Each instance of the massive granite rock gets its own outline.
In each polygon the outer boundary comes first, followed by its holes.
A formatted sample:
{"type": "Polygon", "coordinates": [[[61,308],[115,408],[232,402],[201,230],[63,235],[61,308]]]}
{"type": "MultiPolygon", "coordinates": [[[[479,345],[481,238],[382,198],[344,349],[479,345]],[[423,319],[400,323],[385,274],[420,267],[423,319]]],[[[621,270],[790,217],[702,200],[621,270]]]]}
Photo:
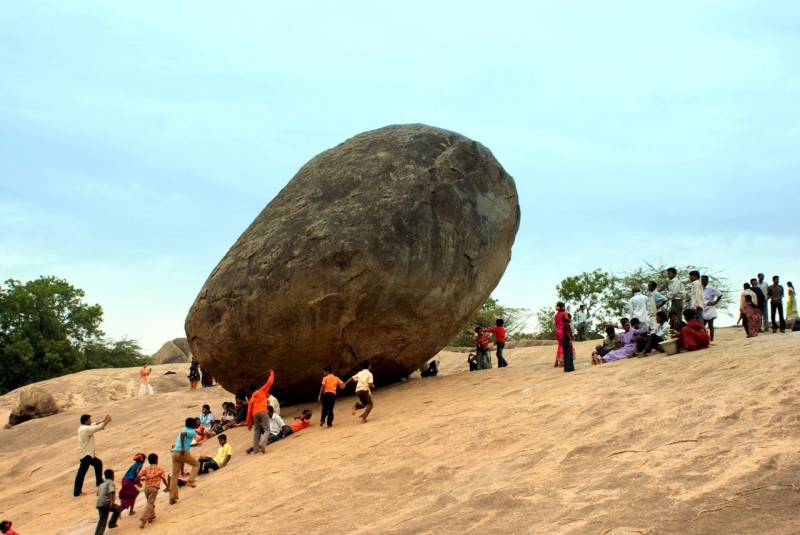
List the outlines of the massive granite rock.
{"type": "Polygon", "coordinates": [[[407,376],[444,347],[485,301],[499,281],[509,261],[521,214],[514,182],[486,147],[457,133],[422,125],[401,125],[363,133],[319,155],[309,161],[255,219],[214,270],[189,311],[185,327],[194,357],[228,390],[264,381],[270,368],[277,372],[273,392],[280,399],[298,399],[318,392],[322,366],[329,365],[344,378],[359,370],[361,360],[370,358],[377,383],[385,383],[407,376]]]}
{"type": "Polygon", "coordinates": [[[31,387],[22,391],[18,407],[14,408],[9,416],[8,422],[8,426],[13,426],[35,418],[42,418],[56,414],[61,410],[52,395],[44,389],[36,387],[31,387]]]}
{"type": "Polygon", "coordinates": [[[191,351],[188,342],[185,338],[178,338],[167,342],[151,357],[154,365],[178,363],[187,363],[191,361],[191,351]]]}

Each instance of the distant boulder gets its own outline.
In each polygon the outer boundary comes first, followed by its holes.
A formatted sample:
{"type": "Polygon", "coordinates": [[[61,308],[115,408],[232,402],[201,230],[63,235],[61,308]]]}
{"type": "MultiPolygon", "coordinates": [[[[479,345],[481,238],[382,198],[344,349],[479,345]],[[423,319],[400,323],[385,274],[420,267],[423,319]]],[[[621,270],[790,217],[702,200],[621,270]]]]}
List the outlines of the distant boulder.
{"type": "Polygon", "coordinates": [[[189,360],[187,362],[191,360],[192,355],[190,345],[186,337],[176,338],[171,341],[176,346],[186,355],[189,360]]]}
{"type": "Polygon", "coordinates": [[[189,352],[184,352],[179,345],[174,342],[181,341],[187,345],[189,345],[185,338],[181,338],[174,341],[168,341],[152,356],[153,364],[160,364],[186,363],[190,362],[189,352]]]}
{"type": "Polygon", "coordinates": [[[21,392],[19,406],[13,409],[9,417],[9,426],[13,426],[32,419],[46,417],[60,412],[60,408],[51,394],[42,388],[34,387],[21,392]]]}

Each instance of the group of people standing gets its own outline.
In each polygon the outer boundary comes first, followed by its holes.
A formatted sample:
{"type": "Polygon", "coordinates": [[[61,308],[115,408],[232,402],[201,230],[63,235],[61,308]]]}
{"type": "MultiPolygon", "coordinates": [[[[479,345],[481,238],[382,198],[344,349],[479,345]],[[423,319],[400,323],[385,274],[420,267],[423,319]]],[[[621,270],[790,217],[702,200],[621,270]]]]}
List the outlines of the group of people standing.
{"type": "Polygon", "coordinates": [[[475,327],[475,353],[470,353],[468,357],[468,363],[471,371],[483,370],[492,368],[491,349],[491,339],[489,335],[493,334],[495,338],[496,353],[497,359],[497,367],[501,368],[509,366],[503,355],[506,339],[506,333],[504,325],[504,319],[497,319],[495,323],[495,327],[489,328],[475,327]]]}
{"type": "Polygon", "coordinates": [[[798,318],[798,312],[796,292],[792,282],[788,280],[786,292],[781,284],[778,276],[773,276],[771,285],[767,285],[763,273],[759,273],[756,278],[744,283],[739,303],[739,317],[737,325],[741,322],[746,332],[748,337],[755,337],[760,332],[769,332],[769,319],[771,315],[771,325],[773,333],[786,332],[786,318],[798,318]],[[786,317],[784,317],[783,298],[788,295],[786,306],[786,317]]]}

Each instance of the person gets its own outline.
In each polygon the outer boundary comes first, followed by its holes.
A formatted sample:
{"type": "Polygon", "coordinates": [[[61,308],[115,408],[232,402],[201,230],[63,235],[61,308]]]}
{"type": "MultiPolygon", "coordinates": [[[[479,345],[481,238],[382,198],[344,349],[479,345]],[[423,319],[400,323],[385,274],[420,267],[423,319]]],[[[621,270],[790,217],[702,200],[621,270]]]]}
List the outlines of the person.
{"type": "MultiPolygon", "coordinates": [[[[559,341],[563,339],[563,318],[566,313],[565,305],[562,301],[558,301],[556,305],[556,313],[553,319],[555,326],[556,341],[559,341]]],[[[554,367],[558,367],[563,366],[563,347],[561,343],[557,343],[557,349],[554,367]]]]}
{"type": "Polygon", "coordinates": [[[247,449],[247,453],[251,453],[257,449],[263,432],[267,431],[268,425],[267,400],[270,389],[274,381],[274,372],[269,369],[267,382],[259,389],[253,389],[255,385],[251,385],[251,397],[248,405],[246,422],[248,429],[253,431],[252,447],[247,449]]]}
{"type": "Polygon", "coordinates": [[[364,409],[364,411],[360,417],[362,423],[367,423],[367,419],[374,406],[370,390],[374,388],[374,380],[371,371],[371,364],[369,360],[362,361],[362,370],[353,376],[345,382],[345,386],[351,382],[356,381],[356,394],[359,399],[357,403],[352,406],[351,413],[355,417],[357,410],[364,409]]]}
{"type": "MultiPolygon", "coordinates": [[[[755,293],[751,288],[751,285],[748,283],[743,283],[743,290],[740,295],[739,308],[740,314],[737,320],[737,326],[741,320],[746,333],[750,333],[748,326],[748,317],[744,314],[745,308],[745,299],[748,294],[751,298],[752,303],[757,303],[757,297],[755,293]]],[[[759,327],[760,325],[760,319],[759,321],[759,327]]]]}
{"type": "Polygon", "coordinates": [[[759,308],[761,314],[763,326],[759,324],[759,329],[767,332],[768,312],[768,308],[766,294],[766,290],[762,290],[760,285],[758,283],[757,279],[753,278],[750,281],[752,291],[756,294],[757,299],[756,304],[759,308]]]}
{"type": "Polygon", "coordinates": [[[716,305],[718,304],[723,294],[717,289],[709,285],[709,276],[703,275],[700,280],[703,287],[704,304],[703,313],[703,321],[707,324],[711,341],[713,342],[714,338],[714,321],[717,317],[716,305]]]}
{"type": "Polygon", "coordinates": [[[636,338],[636,350],[629,356],[633,357],[637,357],[644,351],[649,334],[647,325],[642,323],[638,318],[632,318],[630,321],[632,330],[637,331],[636,338]]]}
{"type": "Polygon", "coordinates": [[[477,371],[478,369],[478,365],[476,353],[469,353],[468,356],[467,362],[469,366],[469,370],[470,372],[477,371]]]}
{"type": "Polygon", "coordinates": [[[196,446],[201,444],[210,437],[209,435],[201,423],[200,418],[195,418],[194,425],[194,430],[196,434],[192,441],[191,446],[196,446]]]}
{"type": "Polygon", "coordinates": [[[276,397],[275,397],[270,393],[267,398],[267,404],[272,407],[273,407],[275,413],[279,415],[280,415],[281,410],[280,405],[276,397]]]}
{"type": "Polygon", "coordinates": [[[344,387],[344,383],[340,378],[333,374],[333,368],[328,365],[323,368],[323,376],[318,400],[322,405],[321,418],[319,424],[320,428],[324,425],[327,418],[327,426],[331,428],[334,418],[334,412],[333,412],[337,397],[337,389],[344,387]]]}
{"type": "Polygon", "coordinates": [[[200,423],[204,430],[205,438],[210,438],[214,436],[213,428],[216,420],[208,404],[204,404],[201,409],[201,413],[199,417],[200,423]]]}
{"type": "Polygon", "coordinates": [[[114,485],[114,471],[107,468],[104,472],[105,479],[98,488],[97,493],[96,507],[99,515],[98,523],[95,531],[95,535],[104,535],[107,525],[109,529],[113,529],[117,527],[117,523],[123,508],[115,503],[115,495],[116,489],[114,485]]]}
{"type": "Polygon", "coordinates": [[[258,446],[260,453],[265,453],[265,447],[270,444],[283,438],[285,423],[281,417],[276,413],[272,407],[268,405],[267,408],[267,426],[263,437],[260,441],[258,446]]]}
{"type": "Polygon", "coordinates": [[[434,359],[426,363],[419,369],[421,377],[425,378],[428,377],[434,377],[438,375],[440,361],[434,359]]]}
{"type": "Polygon", "coordinates": [[[670,331],[670,337],[679,337],[679,334],[686,325],[686,324],[677,313],[670,311],[669,315],[670,331]]]}
{"type": "Polygon", "coordinates": [[[680,343],[681,347],[689,351],[694,351],[708,348],[710,344],[710,338],[701,321],[697,317],[695,310],[691,309],[684,310],[684,318],[686,321],[686,326],[680,331],[680,343]]]}
{"type": "Polygon", "coordinates": [[[206,368],[201,368],[201,385],[203,388],[214,387],[214,380],[212,374],[206,368]]]}
{"type": "Polygon", "coordinates": [[[143,467],[146,458],[144,453],[136,453],[133,458],[134,462],[129,468],[123,477],[121,487],[119,493],[120,505],[123,511],[129,507],[129,517],[135,514],[134,508],[136,500],[140,491],[136,488],[140,486],[139,475],[143,467]]]}
{"type": "Polygon", "coordinates": [[[139,374],[139,381],[140,385],[139,392],[139,397],[145,396],[145,393],[149,395],[153,395],[153,389],[149,382],[149,376],[152,370],[145,362],[140,369],[139,374]]]}
{"type": "Polygon", "coordinates": [[[741,313],[743,316],[743,324],[748,338],[758,336],[762,322],[761,317],[761,312],[756,302],[751,295],[745,295],[744,297],[745,301],[741,309],[741,313]]]}
{"type": "Polygon", "coordinates": [[[489,353],[490,343],[490,337],[483,331],[481,327],[476,327],[475,330],[476,335],[475,337],[476,349],[478,357],[479,369],[492,369],[491,357],[489,353]]]}
{"type": "Polygon", "coordinates": [[[227,436],[223,433],[218,436],[219,446],[217,454],[213,457],[201,456],[198,458],[200,465],[199,474],[206,474],[210,470],[218,470],[225,466],[229,461],[232,455],[232,449],[231,445],[227,443],[227,436]]]}
{"type": "Polygon", "coordinates": [[[620,346],[619,348],[609,352],[604,356],[599,356],[593,357],[593,362],[597,364],[619,360],[629,357],[635,351],[637,342],[637,338],[639,331],[631,328],[631,324],[629,318],[622,318],[620,321],[623,332],[620,335],[620,346]]]}
{"type": "Polygon", "coordinates": [[[603,357],[610,352],[621,347],[621,343],[619,337],[617,336],[615,328],[612,326],[608,326],[604,329],[607,335],[602,345],[597,345],[592,355],[593,364],[597,364],[595,357],[603,357]]]}
{"type": "Polygon", "coordinates": [[[651,329],[655,329],[657,326],[657,319],[656,321],[657,312],[661,310],[663,306],[669,302],[667,298],[657,291],[657,285],[655,281],[649,281],[648,284],[649,299],[648,297],[649,311],[648,324],[651,329]]]}
{"type": "Polygon", "coordinates": [[[773,333],[777,333],[779,327],[781,333],[785,333],[786,329],[783,306],[784,289],[782,285],[779,284],[779,278],[777,275],[772,278],[773,284],[768,287],[767,294],[770,304],[772,329],[773,333]],[[778,313],[779,319],[779,325],[776,321],[776,312],[778,313]]]}
{"type": "Polygon", "coordinates": [[[632,296],[629,300],[628,305],[628,313],[631,319],[637,318],[641,325],[647,325],[649,317],[648,311],[649,307],[648,299],[641,292],[639,287],[633,287],[631,291],[632,296]]]}
{"type": "Polygon", "coordinates": [[[768,289],[768,285],[766,281],[763,273],[758,273],[757,277],[757,286],[764,295],[764,300],[762,304],[760,304],[761,308],[763,327],[763,331],[769,331],[769,303],[767,299],[768,289]]]}
{"type": "Polygon", "coordinates": [[[8,520],[4,520],[0,522],[0,533],[7,535],[20,535],[16,531],[12,529],[12,522],[8,520]]]}
{"type": "Polygon", "coordinates": [[[559,341],[563,345],[564,363],[564,372],[570,372],[575,371],[574,364],[574,348],[572,344],[574,337],[571,325],[571,318],[569,314],[566,314],[563,319],[563,326],[562,330],[563,334],[563,338],[559,341]]]}
{"type": "Polygon", "coordinates": [[[155,501],[162,482],[164,483],[165,487],[169,486],[167,481],[165,472],[158,464],[158,455],[154,453],[150,453],[147,457],[149,465],[140,472],[139,479],[140,485],[143,481],[145,495],[147,504],[140,518],[141,523],[140,528],[144,529],[146,524],[155,520],[155,501]]]}
{"type": "Polygon", "coordinates": [[[583,304],[581,304],[578,311],[574,314],[574,321],[576,329],[576,337],[578,341],[582,341],[589,340],[588,330],[587,315],[586,306],[583,304]]]}
{"type": "Polygon", "coordinates": [[[213,434],[216,435],[234,426],[236,416],[235,405],[230,402],[222,402],[222,411],[220,419],[216,420],[212,429],[213,434]]]}
{"type": "Polygon", "coordinates": [[[196,389],[201,378],[200,376],[199,365],[196,359],[193,357],[190,365],[190,369],[188,377],[190,384],[190,389],[196,389]]]}
{"type": "Polygon", "coordinates": [[[230,427],[237,427],[246,426],[247,415],[248,409],[248,403],[246,395],[238,393],[237,392],[235,400],[235,412],[236,414],[234,422],[230,427]]]}
{"type": "Polygon", "coordinates": [[[664,350],[660,344],[668,338],[670,326],[668,322],[668,317],[665,311],[659,310],[656,314],[656,327],[652,329],[647,339],[643,352],[639,357],[648,357],[652,351],[654,349],[664,354],[664,350]]]}
{"type": "Polygon", "coordinates": [[[504,358],[503,351],[505,346],[506,334],[504,326],[504,319],[496,319],[496,326],[488,329],[483,329],[483,333],[489,333],[494,334],[495,338],[496,354],[498,363],[497,367],[500,368],[506,367],[508,364],[504,358]]]}
{"type": "Polygon", "coordinates": [[[794,317],[798,317],[798,312],[796,292],[792,282],[788,280],[787,285],[787,292],[786,317],[789,318],[794,317]]]}
{"type": "Polygon", "coordinates": [[[312,416],[312,412],[308,409],[304,409],[301,416],[295,417],[294,421],[290,424],[284,425],[283,436],[286,437],[291,435],[297,432],[310,426],[310,420],[312,416]]]}
{"type": "Polygon", "coordinates": [[[169,484],[170,498],[169,502],[172,506],[179,498],[178,483],[178,478],[180,474],[184,463],[188,464],[192,467],[189,478],[186,482],[186,486],[196,487],[195,480],[199,470],[199,462],[191,455],[190,450],[193,440],[197,433],[194,428],[197,423],[197,418],[190,417],[185,419],[185,427],[179,434],[172,450],[172,472],[169,484]]]}
{"type": "Polygon", "coordinates": [[[702,324],[703,320],[704,301],[702,284],[700,281],[700,273],[696,269],[689,272],[689,278],[691,283],[690,296],[690,309],[695,311],[695,316],[702,324]]]}
{"type": "Polygon", "coordinates": [[[675,312],[679,317],[683,310],[683,302],[685,293],[685,289],[677,277],[677,270],[673,266],[667,269],[668,282],[666,286],[665,297],[670,301],[670,313],[675,312]]]}
{"type": "Polygon", "coordinates": [[[79,467],[75,478],[73,494],[76,497],[81,495],[85,476],[90,466],[94,467],[96,483],[99,487],[103,482],[103,461],[96,457],[94,433],[103,430],[111,420],[110,415],[106,415],[104,420],[96,425],[92,423],[91,415],[85,414],[80,417],[80,425],[78,431],[78,451],[79,467]]]}

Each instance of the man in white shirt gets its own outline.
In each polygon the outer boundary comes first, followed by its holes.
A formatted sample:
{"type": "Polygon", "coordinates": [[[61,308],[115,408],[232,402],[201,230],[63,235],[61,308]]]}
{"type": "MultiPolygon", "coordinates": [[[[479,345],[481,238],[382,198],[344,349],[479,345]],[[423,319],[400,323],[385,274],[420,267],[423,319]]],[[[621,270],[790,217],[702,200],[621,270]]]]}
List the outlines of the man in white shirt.
{"type": "Polygon", "coordinates": [[[268,405],[267,410],[268,416],[267,420],[268,424],[268,428],[259,443],[259,449],[261,453],[265,453],[265,447],[269,444],[279,440],[284,436],[284,422],[280,415],[276,414],[272,406],[268,405]]]}
{"type": "Polygon", "coordinates": [[[587,314],[585,305],[581,304],[579,310],[575,313],[574,320],[576,325],[577,337],[577,341],[581,341],[588,340],[588,333],[587,314]]]}
{"type": "Polygon", "coordinates": [[[656,314],[656,327],[651,332],[647,340],[643,353],[638,356],[647,358],[654,348],[661,353],[665,352],[660,345],[663,341],[669,338],[669,332],[670,326],[667,320],[668,317],[665,311],[658,311],[656,314]]]}
{"type": "Polygon", "coordinates": [[[693,270],[688,274],[691,282],[690,301],[690,308],[694,310],[697,317],[702,323],[703,319],[704,299],[703,294],[703,287],[700,281],[700,274],[698,270],[693,270]]]}
{"type": "Polygon", "coordinates": [[[346,387],[351,382],[356,381],[356,394],[360,400],[354,405],[351,410],[352,415],[355,415],[357,410],[365,409],[360,418],[364,424],[367,422],[367,418],[374,405],[371,396],[371,388],[374,388],[374,380],[371,371],[371,364],[369,360],[362,361],[362,370],[349,379],[342,388],[346,387]]]}
{"type": "Polygon", "coordinates": [[[667,271],[668,282],[667,283],[665,297],[671,302],[669,312],[677,314],[678,318],[682,317],[683,311],[683,303],[685,292],[683,285],[677,277],[677,269],[671,266],[667,271]]]}
{"type": "MultiPolygon", "coordinates": [[[[765,299],[762,307],[761,307],[763,327],[763,331],[768,331],[769,327],[769,300],[765,299]]],[[[766,281],[763,273],[759,273],[757,276],[758,281],[757,286],[762,292],[766,298],[768,294],[768,285],[766,281]]]]}
{"type": "Polygon", "coordinates": [[[709,276],[703,275],[700,280],[703,287],[704,302],[703,317],[709,329],[710,342],[714,340],[714,320],[717,318],[716,305],[720,300],[723,294],[715,288],[709,285],[709,276]]]}
{"type": "Polygon", "coordinates": [[[632,290],[632,297],[629,301],[628,306],[629,315],[630,319],[636,318],[639,320],[640,324],[646,326],[648,323],[648,299],[643,295],[638,287],[634,287],[632,290]]]}
{"type": "Polygon", "coordinates": [[[85,414],[80,417],[80,425],[78,431],[78,438],[79,444],[78,451],[79,467],[75,478],[73,494],[76,497],[81,495],[85,476],[90,466],[94,467],[96,483],[99,487],[103,482],[103,464],[101,460],[95,456],[95,443],[94,434],[98,431],[103,430],[111,420],[110,415],[106,415],[105,419],[101,422],[96,424],[92,423],[91,415],[85,414]]]}

